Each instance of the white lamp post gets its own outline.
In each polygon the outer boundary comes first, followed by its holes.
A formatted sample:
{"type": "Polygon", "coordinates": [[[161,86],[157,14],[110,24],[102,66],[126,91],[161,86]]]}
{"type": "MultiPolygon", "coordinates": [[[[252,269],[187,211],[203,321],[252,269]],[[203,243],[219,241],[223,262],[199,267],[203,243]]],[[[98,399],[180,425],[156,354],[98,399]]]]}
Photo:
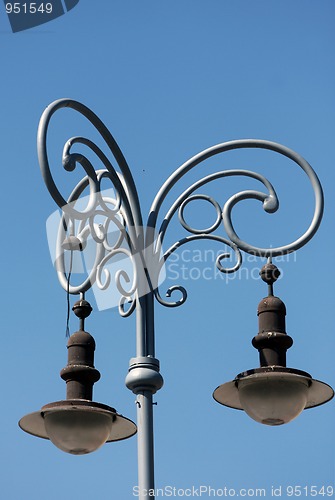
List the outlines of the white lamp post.
{"type": "Polygon", "coordinates": [[[240,374],[232,381],[218,387],[213,394],[215,400],[226,406],[244,410],[253,419],[266,425],[281,425],[297,417],[302,410],[325,403],[333,397],[333,389],[326,384],[315,380],[306,372],[286,367],[286,352],[293,340],[285,332],[285,307],[282,301],[273,295],[273,284],[279,275],[271,259],[298,250],[313,237],[319,226],[323,212],[323,197],[321,185],[311,166],[300,156],[288,148],[273,142],[260,140],[237,140],[211,147],[190,159],[172,174],[159,191],[152,204],[147,221],[143,222],[138,195],[133,178],[123,155],[111,134],[98,117],[84,105],[69,99],[61,99],[48,106],[41,118],[38,135],[38,151],[41,170],[49,192],[63,213],[58,236],[56,265],[60,283],[68,294],[80,295],[80,300],[74,305],[74,312],[80,319],[80,330],[70,337],[68,345],[68,365],[60,372],[67,385],[67,399],[45,405],[38,411],[27,415],[19,421],[23,430],[39,437],[49,439],[63,451],[76,454],[88,453],[100,447],[103,443],[128,438],[136,432],[136,425],[109,406],[92,401],[92,387],[100,376],[93,363],[95,344],[92,336],[85,331],[84,322],[92,310],[84,296],[94,283],[102,289],[107,289],[111,281],[108,265],[113,258],[120,256],[129,258],[133,268],[132,280],[126,270],[119,270],[114,277],[121,296],[119,307],[120,314],[126,317],[136,312],[136,357],[131,359],[126,385],[137,397],[139,496],[142,500],[152,498],[148,491],[154,491],[153,396],[163,385],[163,379],[159,371],[159,360],[155,357],[154,302],[170,307],[177,307],[185,302],[187,294],[183,286],[172,286],[166,293],[166,299],[160,295],[159,280],[165,262],[177,249],[192,241],[200,240],[217,241],[234,252],[237,264],[229,268],[222,264],[228,254],[224,250],[215,264],[222,273],[235,273],[242,264],[242,252],[268,258],[268,263],[262,268],[261,277],[268,285],[268,295],[261,301],[258,311],[260,330],[252,342],[260,355],[260,367],[240,374]],[[284,155],[302,169],[308,177],[314,190],[315,208],[311,224],[302,236],[288,245],[272,248],[255,247],[241,240],[235,231],[232,221],[232,209],[240,200],[253,199],[262,202],[264,211],[272,213],[278,209],[277,195],[271,183],[260,174],[246,170],[224,170],[202,177],[186,189],[173,203],[158,227],[158,216],[164,201],[174,185],[187,173],[208,158],[233,150],[258,148],[284,155]],[[62,162],[65,170],[72,171],[79,165],[84,169],[85,175],[66,201],[57,188],[50,170],[47,152],[47,131],[51,117],[58,109],[67,107],[78,111],[92,123],[107,144],[112,160],[91,140],[81,137],[73,137],[64,146],[62,162]],[[263,185],[266,192],[250,190],[240,192],[228,199],[223,207],[210,196],[198,193],[199,189],[217,180],[232,176],[242,176],[254,179],[263,185]],[[80,285],[72,285],[70,281],[71,270],[67,272],[65,263],[67,254],[72,258],[74,252],[84,252],[89,239],[95,246],[95,258],[88,275],[80,285]],[[186,221],[183,213],[187,205],[198,199],[208,202],[215,210],[215,221],[208,228],[193,228],[186,221]],[[175,213],[187,234],[163,252],[163,244],[166,232],[175,213]],[[105,168],[97,171],[85,155],[73,152],[76,144],[87,146],[105,168]],[[116,197],[105,195],[101,185],[107,179],[112,183],[116,197]],[[81,197],[88,189],[90,194],[84,210],[79,204],[81,197]],[[118,231],[118,237],[111,242],[109,236],[111,226],[118,231]],[[170,301],[175,290],[181,293],[179,300],[170,301]],[[100,225],[95,222],[97,216],[104,221],[100,225]],[[224,227],[226,237],[218,233],[224,227]],[[124,282],[130,283],[129,288],[125,289],[124,282]]]}

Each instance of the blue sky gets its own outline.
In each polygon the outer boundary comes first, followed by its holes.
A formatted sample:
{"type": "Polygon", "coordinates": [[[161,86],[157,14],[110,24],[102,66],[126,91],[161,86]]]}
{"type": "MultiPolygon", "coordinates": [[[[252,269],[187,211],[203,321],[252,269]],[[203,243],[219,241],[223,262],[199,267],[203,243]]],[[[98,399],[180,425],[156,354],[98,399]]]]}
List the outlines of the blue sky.
{"type": "MultiPolygon", "coordinates": [[[[16,424],[23,415],[65,395],[65,386],[58,373],[66,365],[66,298],[51,263],[45,229],[46,220],[56,208],[41,178],[36,153],[36,131],[41,113],[51,101],[69,96],[91,107],[112,131],[130,166],[142,201],[144,219],[158,189],[173,170],[198,152],[217,143],[240,138],[258,138],[276,141],[296,150],[313,165],[325,189],[325,216],[315,238],[296,254],[279,263],[283,275],[274,290],[287,305],[287,330],[295,342],[288,354],[288,365],[311,373],[313,377],[335,386],[333,367],[334,337],[334,132],[335,128],[334,3],[328,0],[264,1],[189,0],[164,2],[150,0],[114,2],[81,0],[71,12],[45,25],[13,35],[4,8],[0,6],[1,79],[2,243],[2,297],[1,301],[3,394],[0,497],[6,500],[76,498],[133,498],[133,488],[137,483],[136,438],[106,446],[91,455],[77,457],[64,454],[47,442],[22,433],[16,424]]],[[[196,279],[213,265],[208,245],[198,244],[187,254],[180,254],[178,263],[187,267],[182,280],[176,280],[176,267],[170,268],[170,284],[182,284],[189,292],[187,303],[173,310],[156,305],[157,352],[165,384],[155,400],[156,487],[197,488],[265,489],[270,499],[272,488],[282,487],[282,498],[289,497],[286,487],[326,487],[334,484],[334,402],[306,412],[287,426],[273,428],[257,424],[244,414],[217,405],[210,395],[217,386],[258,365],[258,356],[250,341],[257,332],[256,305],[266,293],[266,286],[255,277],[262,264],[246,258],[242,273],[226,281],[214,274],[208,279],[196,279]]],[[[297,166],[272,154],[257,154],[253,151],[240,151],[218,157],[203,169],[250,168],[266,175],[278,191],[281,207],[277,215],[263,214],[259,202],[245,202],[235,209],[237,233],[255,244],[273,245],[289,243],[307,229],[313,208],[313,196],[304,176],[297,166]]],[[[123,386],[129,359],[135,355],[134,318],[121,319],[115,310],[98,311],[97,306],[85,326],[97,341],[96,365],[103,377],[95,386],[94,399],[115,407],[130,418],[136,419],[134,396],[123,386]]],[[[77,176],[62,171],[60,160],[64,139],[91,130],[72,114],[61,111],[50,138],[55,176],[65,193],[71,191],[77,176]]],[[[222,204],[234,192],[256,186],[250,180],[241,179],[218,186],[214,192],[222,204]]],[[[190,215],[200,226],[210,214],[200,204],[190,215]]],[[[169,236],[171,243],[185,234],[177,222],[169,236]]],[[[71,332],[77,329],[76,319],[71,318],[71,332]]],[[[94,307],[94,296],[87,296],[94,307]]]]}

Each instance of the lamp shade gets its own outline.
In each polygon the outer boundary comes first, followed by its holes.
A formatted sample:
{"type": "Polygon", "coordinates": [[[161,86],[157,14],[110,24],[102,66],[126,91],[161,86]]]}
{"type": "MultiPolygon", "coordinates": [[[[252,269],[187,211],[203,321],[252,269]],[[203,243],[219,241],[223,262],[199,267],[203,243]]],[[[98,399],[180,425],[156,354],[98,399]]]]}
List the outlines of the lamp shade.
{"type": "Polygon", "coordinates": [[[314,407],[327,402],[334,396],[334,391],[330,386],[322,382],[312,379],[308,373],[290,368],[269,366],[248,371],[240,374],[231,382],[226,383],[218,387],[213,394],[214,399],[221,404],[233,408],[243,410],[253,419],[263,424],[273,426],[285,424],[293,420],[305,409],[314,407]]]}
{"type": "Polygon", "coordinates": [[[89,453],[98,449],[106,442],[116,441],[125,439],[135,434],[137,430],[136,425],[130,420],[117,413],[116,410],[106,405],[90,401],[80,400],[66,400],[48,404],[42,407],[41,410],[27,415],[22,418],[19,423],[21,429],[33,435],[46,439],[50,439],[54,445],[63,451],[71,454],[80,455],[89,453]]]}

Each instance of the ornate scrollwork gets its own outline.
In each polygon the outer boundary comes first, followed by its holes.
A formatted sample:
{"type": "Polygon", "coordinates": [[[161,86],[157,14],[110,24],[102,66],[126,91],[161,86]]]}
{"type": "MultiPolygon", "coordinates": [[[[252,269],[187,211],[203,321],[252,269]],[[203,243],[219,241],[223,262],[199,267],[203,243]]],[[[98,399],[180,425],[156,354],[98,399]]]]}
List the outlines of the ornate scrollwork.
{"type": "Polygon", "coordinates": [[[144,229],[138,196],[133,179],[125,159],[110,132],[93,112],[78,102],[67,99],[61,99],[51,104],[42,115],[38,136],[38,153],[43,176],[50,193],[63,212],[59,229],[56,258],[58,275],[62,286],[73,294],[84,293],[95,283],[103,290],[109,287],[112,277],[107,266],[113,258],[124,257],[132,263],[133,274],[122,268],[113,274],[120,297],[119,312],[126,317],[135,310],[137,297],[151,292],[162,305],[173,307],[183,304],[188,296],[184,287],[177,285],[170,287],[165,294],[168,300],[179,291],[179,298],[172,301],[163,299],[159,290],[159,278],[164,265],[172,254],[187,243],[198,240],[216,241],[226,248],[217,257],[215,265],[221,273],[235,273],[242,264],[242,251],[262,257],[274,257],[295,251],[308,242],[318,229],[323,214],[323,196],[320,182],[310,165],[300,156],[293,151],[277,143],[259,140],[240,140],[223,143],[203,151],[186,162],[169,177],[156,196],[150,210],[147,224],[144,229]],[[200,178],[177,197],[159,223],[160,210],[172,188],[191,170],[209,158],[229,151],[243,148],[256,148],[270,150],[288,158],[297,164],[308,176],[314,190],[315,206],[313,218],[309,227],[297,240],[277,248],[265,248],[254,246],[240,239],[235,230],[232,220],[233,209],[241,200],[252,199],[260,201],[265,212],[274,213],[279,205],[277,195],[272,185],[264,176],[251,171],[239,169],[219,171],[200,178]],[[67,141],[63,150],[62,163],[65,171],[72,171],[79,166],[84,170],[84,177],[75,188],[67,200],[63,198],[52,177],[47,154],[47,131],[51,117],[59,108],[69,107],[80,113],[89,120],[102,136],[112,155],[115,166],[100,148],[90,140],[82,137],[74,137],[67,141]],[[256,190],[241,191],[228,199],[223,206],[211,196],[198,191],[218,179],[223,179],[232,176],[241,176],[254,179],[264,186],[264,192],[256,190]],[[69,274],[65,268],[65,251],[83,250],[89,239],[95,246],[95,256],[85,279],[78,285],[69,284],[69,274]],[[195,227],[186,221],[185,208],[198,199],[212,205],[214,216],[212,222],[206,227],[195,227]],[[175,214],[187,235],[177,241],[163,252],[167,231],[175,214]],[[90,150],[103,165],[103,169],[96,170],[89,159],[84,154],[73,151],[75,145],[81,145],[90,150]],[[115,196],[106,195],[102,188],[102,182],[106,178],[114,188],[115,196]],[[227,267],[223,261],[229,257],[232,251],[235,256],[235,264],[227,267]],[[84,194],[89,191],[84,208],[80,204],[84,194]],[[217,234],[223,228],[225,235],[217,234]]]}
{"type": "Polygon", "coordinates": [[[128,166],[113,137],[97,116],[80,103],[67,99],[62,99],[53,103],[46,109],[41,118],[38,135],[38,155],[43,176],[50,193],[62,211],[62,217],[58,232],[56,255],[56,268],[61,286],[71,294],[85,293],[95,282],[102,291],[110,285],[111,277],[107,265],[114,258],[122,256],[132,263],[134,272],[132,279],[127,271],[120,269],[115,273],[115,282],[121,297],[119,304],[120,313],[125,317],[134,310],[134,295],[137,285],[137,271],[133,257],[134,253],[143,251],[143,227],[137,192],[128,166]],[[119,170],[117,171],[105,154],[95,143],[85,137],[74,137],[67,141],[63,149],[62,164],[65,171],[72,171],[79,166],[83,168],[85,176],[76,186],[67,200],[62,195],[53,180],[47,154],[47,130],[52,116],[59,108],[70,107],[85,116],[101,134],[114,158],[119,170]],[[89,243],[90,247],[90,261],[94,252],[93,262],[89,265],[86,278],[76,285],[69,283],[70,270],[66,268],[67,252],[84,251],[89,243]],[[97,159],[103,164],[104,169],[95,170],[90,160],[84,154],[73,152],[74,145],[83,145],[96,155],[97,159]],[[108,179],[113,187],[113,197],[101,188],[103,179],[108,179]],[[131,288],[124,287],[122,282],[128,283],[132,280],[131,288]],[[110,241],[112,235],[114,241],[110,241]]]}
{"type": "MultiPolygon", "coordinates": [[[[173,173],[160,190],[151,206],[146,239],[147,247],[154,247],[156,253],[161,251],[167,230],[174,215],[178,212],[179,220],[182,226],[190,235],[178,241],[165,252],[160,260],[160,269],[171,254],[187,242],[199,239],[216,240],[233,249],[235,253],[236,265],[229,267],[224,266],[221,261],[231,255],[225,252],[216,258],[216,267],[223,273],[234,273],[240,268],[242,261],[241,250],[256,256],[270,258],[290,253],[300,248],[312,238],[320,224],[323,212],[323,195],[320,183],[312,167],[299,155],[293,151],[279,144],[268,141],[256,140],[238,140],[217,145],[202,152],[189,160],[173,173]],[[235,205],[244,199],[254,199],[262,202],[264,210],[269,213],[274,213],[279,207],[278,197],[271,183],[263,176],[255,172],[244,170],[225,170],[203,177],[188,188],[177,198],[166,214],[157,230],[158,215],[165,199],[177,182],[191,170],[210,157],[232,150],[243,148],[259,148],[273,151],[287,157],[297,164],[308,175],[314,191],[315,201],[314,215],[309,227],[301,237],[291,243],[279,247],[263,248],[252,245],[239,238],[234,228],[232,220],[232,212],[235,205]],[[208,195],[196,193],[194,192],[200,188],[218,179],[231,176],[241,176],[253,178],[264,185],[266,192],[251,190],[242,191],[229,198],[222,208],[218,202],[208,195]],[[196,200],[205,200],[215,208],[215,220],[206,228],[194,228],[185,221],[184,210],[186,206],[196,200]],[[222,226],[228,238],[213,233],[222,226]],[[158,235],[153,243],[153,237],[156,231],[158,235]]],[[[157,290],[155,294],[159,302],[165,305],[176,306],[184,302],[186,298],[185,292],[179,301],[172,303],[163,300],[157,290]]],[[[171,296],[169,288],[167,297],[171,296]]]]}

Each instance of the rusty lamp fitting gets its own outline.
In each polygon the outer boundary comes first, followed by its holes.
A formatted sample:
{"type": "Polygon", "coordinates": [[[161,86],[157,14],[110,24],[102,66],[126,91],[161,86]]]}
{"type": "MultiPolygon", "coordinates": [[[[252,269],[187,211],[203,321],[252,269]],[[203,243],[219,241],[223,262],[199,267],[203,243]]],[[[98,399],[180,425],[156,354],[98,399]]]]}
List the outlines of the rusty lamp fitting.
{"type": "Polygon", "coordinates": [[[73,307],[74,312],[80,320],[80,330],[76,332],[68,339],[68,365],[60,371],[61,378],[66,381],[66,400],[50,403],[43,406],[41,410],[24,416],[19,423],[20,427],[25,431],[38,437],[51,440],[55,446],[68,453],[77,455],[86,454],[98,449],[106,442],[122,440],[132,436],[136,433],[136,425],[130,420],[117,413],[115,409],[109,406],[92,401],[93,385],[100,377],[100,372],[94,368],[94,359],[95,343],[94,339],[88,332],[84,331],[84,320],[92,311],[90,304],[84,300],[79,300],[73,307]]]}
{"type": "Polygon", "coordinates": [[[264,424],[273,426],[287,423],[295,418],[305,409],[315,407],[327,402],[334,397],[334,390],[328,385],[312,378],[309,373],[299,370],[286,367],[286,352],[293,344],[292,338],[286,333],[285,320],[286,311],[285,304],[277,297],[273,296],[273,284],[279,276],[279,269],[271,263],[267,263],[262,269],[260,273],[262,280],[268,284],[268,295],[258,305],[259,333],[252,339],[252,344],[259,351],[260,361],[260,367],[241,373],[232,381],[219,386],[213,393],[214,399],[221,404],[236,409],[244,410],[252,419],[264,424]]]}

